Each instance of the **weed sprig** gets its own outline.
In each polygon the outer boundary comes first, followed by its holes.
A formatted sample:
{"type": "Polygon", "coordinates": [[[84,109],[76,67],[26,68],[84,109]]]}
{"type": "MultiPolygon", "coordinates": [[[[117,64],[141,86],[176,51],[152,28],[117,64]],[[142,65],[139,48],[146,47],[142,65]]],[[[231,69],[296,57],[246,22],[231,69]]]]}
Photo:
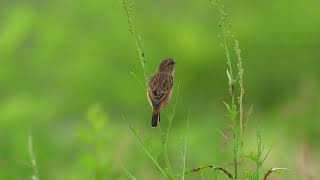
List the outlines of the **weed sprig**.
{"type": "Polygon", "coordinates": [[[130,35],[132,36],[135,42],[135,44],[139,54],[139,58],[143,71],[146,85],[147,83],[148,75],[147,71],[147,67],[146,65],[147,63],[145,59],[145,54],[144,45],[141,36],[139,32],[137,32],[134,22],[134,8],[135,4],[134,1],[129,2],[129,0],[120,0],[122,7],[126,14],[129,28],[130,35]]]}

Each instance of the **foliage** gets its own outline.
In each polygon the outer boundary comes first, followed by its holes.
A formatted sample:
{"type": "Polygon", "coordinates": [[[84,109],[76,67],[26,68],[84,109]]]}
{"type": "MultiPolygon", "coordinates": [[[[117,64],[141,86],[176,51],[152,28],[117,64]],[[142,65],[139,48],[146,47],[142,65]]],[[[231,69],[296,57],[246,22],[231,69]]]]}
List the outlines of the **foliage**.
{"type": "Polygon", "coordinates": [[[132,179],[163,179],[163,175],[138,144],[137,139],[128,127],[130,123],[140,134],[148,150],[165,173],[177,179],[220,179],[228,179],[227,170],[233,177],[236,160],[238,177],[262,178],[274,167],[287,167],[294,173],[270,174],[266,178],[295,179],[319,179],[319,159],[320,99],[319,95],[320,65],[318,49],[320,40],[319,31],[320,1],[291,1],[289,7],[287,1],[223,1],[221,8],[228,12],[223,25],[215,1],[135,1],[134,7],[131,0],[125,0],[129,18],[118,0],[96,1],[81,0],[77,1],[63,0],[51,1],[47,0],[22,2],[15,0],[5,1],[0,6],[0,158],[0,179],[85,179],[113,179],[117,180],[132,179]],[[164,109],[161,131],[149,128],[150,110],[146,100],[145,79],[159,65],[159,60],[168,56],[173,57],[177,60],[176,77],[173,97],[168,107],[164,109]],[[240,129],[240,82],[239,68],[245,70],[243,77],[243,121],[240,129]],[[227,36],[227,43],[232,69],[231,73],[224,45],[224,32],[227,36]],[[188,123],[187,146],[185,154],[185,135],[188,108],[190,111],[190,119],[188,123]],[[201,168],[198,172],[183,175],[184,159],[186,172],[201,168]],[[230,87],[234,87],[234,103],[237,107],[232,106],[230,87]],[[128,31],[128,17],[134,27],[134,33],[128,31]],[[32,129],[32,144],[28,134],[32,129]],[[123,121],[122,114],[131,122],[123,121]],[[101,103],[97,109],[95,102],[101,103]],[[243,64],[239,64],[239,55],[243,64]],[[234,132],[239,135],[234,139],[234,132]]]}

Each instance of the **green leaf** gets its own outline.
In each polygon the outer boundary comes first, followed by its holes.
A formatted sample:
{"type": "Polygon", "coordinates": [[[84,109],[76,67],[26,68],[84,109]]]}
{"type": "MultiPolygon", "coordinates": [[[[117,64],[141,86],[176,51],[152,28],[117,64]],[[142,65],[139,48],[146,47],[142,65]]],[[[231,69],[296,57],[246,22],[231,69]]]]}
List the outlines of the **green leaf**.
{"type": "Polygon", "coordinates": [[[272,168],[271,171],[275,173],[282,173],[290,170],[291,169],[285,168],[272,168]]]}
{"type": "Polygon", "coordinates": [[[223,103],[225,106],[229,114],[232,114],[232,110],[230,106],[227,102],[223,101],[223,103]]]}
{"type": "Polygon", "coordinates": [[[290,170],[287,168],[273,168],[269,170],[265,173],[263,180],[267,180],[269,175],[273,173],[282,173],[290,170]]]}
{"type": "Polygon", "coordinates": [[[232,78],[228,69],[226,70],[228,71],[226,71],[228,79],[229,85],[232,85],[233,81],[232,83],[232,78]]]}

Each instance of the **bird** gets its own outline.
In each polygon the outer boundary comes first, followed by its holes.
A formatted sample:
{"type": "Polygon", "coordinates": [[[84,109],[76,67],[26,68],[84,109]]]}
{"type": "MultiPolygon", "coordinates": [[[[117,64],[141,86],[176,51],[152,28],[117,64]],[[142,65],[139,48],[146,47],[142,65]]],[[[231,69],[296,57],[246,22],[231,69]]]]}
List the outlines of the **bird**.
{"type": "Polygon", "coordinates": [[[156,72],[149,77],[147,85],[147,98],[152,108],[152,118],[151,125],[153,128],[157,127],[158,123],[159,121],[160,123],[160,112],[163,107],[169,102],[172,92],[172,91],[174,80],[173,73],[174,75],[174,70],[176,62],[173,58],[166,58],[160,62],[160,64],[156,72]]]}

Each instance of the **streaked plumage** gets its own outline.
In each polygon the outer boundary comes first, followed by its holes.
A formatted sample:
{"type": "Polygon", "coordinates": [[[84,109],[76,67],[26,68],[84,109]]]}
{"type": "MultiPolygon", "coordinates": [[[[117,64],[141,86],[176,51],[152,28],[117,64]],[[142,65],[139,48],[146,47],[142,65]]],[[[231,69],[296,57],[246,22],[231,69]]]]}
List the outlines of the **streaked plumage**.
{"type": "Polygon", "coordinates": [[[172,59],[170,58],[162,61],[159,66],[158,70],[152,75],[150,77],[148,81],[147,97],[149,102],[152,107],[152,121],[151,123],[152,127],[157,127],[158,122],[160,122],[160,112],[163,107],[167,104],[170,99],[172,91],[173,83],[173,77],[174,67],[176,62],[172,59]]]}

